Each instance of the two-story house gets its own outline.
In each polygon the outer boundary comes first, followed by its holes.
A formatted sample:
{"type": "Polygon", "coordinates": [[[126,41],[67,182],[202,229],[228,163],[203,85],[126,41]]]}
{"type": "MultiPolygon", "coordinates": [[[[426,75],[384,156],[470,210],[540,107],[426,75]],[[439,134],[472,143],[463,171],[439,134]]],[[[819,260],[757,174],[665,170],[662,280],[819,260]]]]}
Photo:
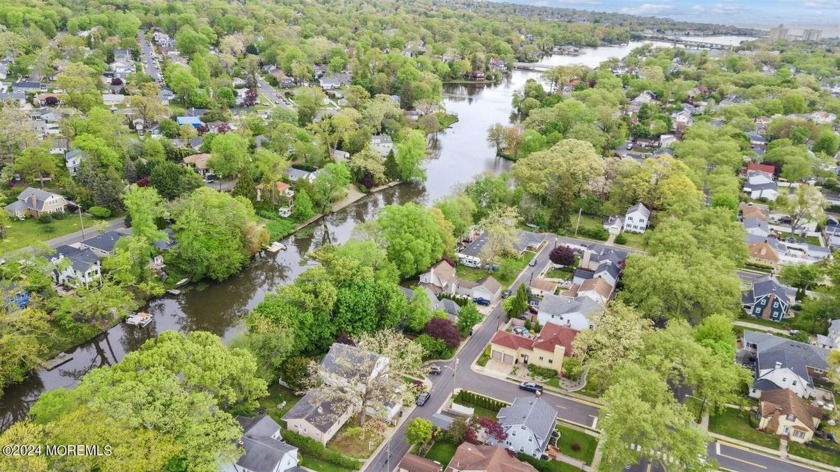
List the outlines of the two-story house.
{"type": "Polygon", "coordinates": [[[773,276],[764,276],[753,281],[751,289],[744,294],[742,298],[743,307],[747,314],[754,317],[777,322],[781,321],[787,314],[792,302],[795,298],[795,289],[781,284],[773,276]]]}
{"type": "Polygon", "coordinates": [[[788,389],[801,398],[810,398],[816,396],[816,389],[814,383],[814,378],[822,378],[827,375],[829,367],[827,361],[829,350],[769,334],[745,330],[743,339],[744,349],[755,355],[756,366],[755,379],[750,389],[749,395],[754,398],[761,398],[763,392],[781,389],[788,389]]]}
{"type": "Polygon", "coordinates": [[[625,215],[623,230],[627,232],[644,233],[648,227],[650,218],[650,210],[644,205],[641,202],[628,209],[625,215]]]}
{"type": "Polygon", "coordinates": [[[604,306],[587,296],[572,297],[549,295],[545,295],[538,306],[538,320],[541,325],[552,323],[568,327],[577,331],[589,329],[595,326],[599,317],[605,312],[604,306]]]}
{"type": "Polygon", "coordinates": [[[511,365],[520,362],[524,364],[532,364],[543,368],[556,370],[558,373],[562,372],[564,358],[572,355],[572,344],[579,331],[553,323],[547,323],[535,337],[526,337],[503,331],[497,331],[490,342],[490,357],[502,363],[511,365]]]}
{"type": "Polygon", "coordinates": [[[819,407],[808,404],[790,390],[781,389],[763,392],[760,400],[758,413],[760,420],[758,428],[780,436],[786,436],[791,441],[802,443],[811,441],[822,417],[822,412],[819,407]]]}
{"type": "Polygon", "coordinates": [[[21,219],[31,216],[36,218],[42,215],[64,212],[68,204],[67,200],[62,196],[39,189],[28,187],[18,195],[17,201],[3,207],[11,217],[21,219]]]}
{"type": "Polygon", "coordinates": [[[497,418],[508,437],[501,444],[492,437],[487,440],[488,444],[498,444],[516,453],[523,453],[536,458],[542,458],[545,454],[555,427],[557,416],[557,411],[545,401],[537,397],[520,397],[515,399],[511,406],[500,409],[497,418]]]}
{"type": "Polygon", "coordinates": [[[87,285],[99,280],[101,277],[101,266],[99,257],[92,251],[86,248],[81,249],[67,245],[62,245],[55,249],[55,254],[51,259],[53,266],[52,275],[55,283],[67,286],[87,285]]]}
{"type": "Polygon", "coordinates": [[[268,415],[264,414],[253,418],[239,416],[235,417],[243,429],[243,434],[239,444],[243,448],[245,453],[232,464],[223,466],[223,472],[282,472],[304,470],[298,468],[299,459],[298,454],[298,449],[283,441],[280,432],[280,426],[268,415]]]}

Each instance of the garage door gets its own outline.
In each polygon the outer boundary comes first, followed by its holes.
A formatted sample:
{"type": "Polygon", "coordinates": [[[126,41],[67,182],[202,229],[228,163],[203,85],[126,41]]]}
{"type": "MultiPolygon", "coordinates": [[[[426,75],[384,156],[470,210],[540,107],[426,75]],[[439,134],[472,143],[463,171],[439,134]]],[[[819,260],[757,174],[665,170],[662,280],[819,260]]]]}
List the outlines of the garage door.
{"type": "Polygon", "coordinates": [[[514,356],[507,354],[505,354],[503,360],[504,363],[508,364],[512,364],[514,361],[514,356]]]}
{"type": "Polygon", "coordinates": [[[491,353],[491,358],[494,360],[501,361],[503,360],[503,356],[501,352],[494,350],[492,350],[491,353]]]}

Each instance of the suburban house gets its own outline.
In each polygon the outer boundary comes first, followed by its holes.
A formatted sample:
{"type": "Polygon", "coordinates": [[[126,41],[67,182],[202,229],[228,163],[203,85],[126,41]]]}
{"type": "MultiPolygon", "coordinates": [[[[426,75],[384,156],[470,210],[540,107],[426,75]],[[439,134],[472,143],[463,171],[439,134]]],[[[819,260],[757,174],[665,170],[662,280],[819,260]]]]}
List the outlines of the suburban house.
{"type": "Polygon", "coordinates": [[[11,91],[15,92],[32,93],[38,93],[47,91],[47,85],[40,82],[26,81],[21,81],[11,84],[11,91]]]}
{"type": "Polygon", "coordinates": [[[781,389],[788,389],[801,398],[815,398],[817,393],[813,379],[826,377],[829,367],[827,361],[829,351],[816,346],[779,337],[768,334],[745,330],[743,339],[744,349],[756,356],[756,367],[755,380],[750,389],[749,395],[753,398],[759,398],[766,392],[781,389]]]}
{"type": "Polygon", "coordinates": [[[337,73],[333,74],[329,74],[322,76],[319,80],[319,84],[325,91],[338,89],[342,87],[351,85],[351,78],[349,74],[345,73],[337,73]]]}
{"type": "Polygon", "coordinates": [[[239,416],[235,417],[243,429],[243,433],[240,444],[245,451],[244,455],[238,458],[235,463],[223,468],[223,472],[282,472],[303,470],[298,468],[298,449],[283,441],[280,432],[280,426],[268,415],[264,414],[253,418],[239,416]]]}
{"type": "Polygon", "coordinates": [[[32,187],[28,187],[19,194],[16,201],[4,207],[5,210],[11,217],[21,219],[31,216],[37,218],[44,214],[51,214],[60,212],[64,212],[68,204],[67,200],[63,196],[32,187]]]}
{"type": "Polygon", "coordinates": [[[182,161],[183,164],[193,167],[201,176],[206,176],[212,172],[208,165],[208,162],[211,156],[209,153],[205,153],[201,154],[196,154],[189,156],[185,157],[182,161]]]}
{"type": "Polygon", "coordinates": [[[286,423],[287,429],[301,435],[314,439],[325,446],[335,435],[339,430],[352,416],[353,411],[334,401],[328,396],[317,390],[311,390],[297,402],[282,418],[286,423]]]}
{"type": "Polygon", "coordinates": [[[532,295],[536,296],[541,298],[547,295],[552,295],[557,291],[558,284],[543,278],[534,278],[530,283],[530,290],[532,295]]]}
{"type": "Polygon", "coordinates": [[[770,229],[767,221],[763,220],[759,218],[749,217],[751,218],[744,218],[743,223],[746,232],[748,236],[754,236],[762,238],[767,238],[770,234],[770,229]]]}
{"type": "Polygon", "coordinates": [[[82,159],[84,155],[81,149],[74,149],[69,151],[65,155],[65,164],[68,171],[71,176],[75,176],[82,159]]]}
{"type": "Polygon", "coordinates": [[[781,436],[786,436],[789,440],[801,443],[810,442],[823,414],[819,407],[808,404],[790,390],[784,389],[766,391],[761,395],[758,413],[760,417],[759,429],[781,436]]]}
{"type": "Polygon", "coordinates": [[[747,314],[754,317],[772,321],[780,321],[786,316],[791,305],[795,298],[795,289],[781,284],[771,276],[765,276],[753,281],[751,289],[742,296],[743,307],[747,314]]]}
{"type": "Polygon", "coordinates": [[[486,276],[475,282],[459,279],[457,293],[455,294],[475,299],[482,299],[494,303],[501,295],[503,286],[491,276],[486,276]]]}
{"type": "Polygon", "coordinates": [[[198,116],[177,116],[176,121],[179,126],[186,125],[184,124],[190,125],[197,129],[201,128],[203,125],[203,123],[198,116]]]}
{"type": "Polygon", "coordinates": [[[505,364],[515,364],[520,362],[562,372],[563,358],[572,356],[572,343],[579,331],[553,323],[547,323],[535,337],[527,337],[514,334],[504,331],[497,331],[490,342],[491,352],[490,357],[505,364]]]}
{"type": "Polygon", "coordinates": [[[420,275],[419,281],[419,285],[429,288],[435,294],[445,294],[452,295],[456,294],[459,280],[456,276],[456,269],[445,260],[442,260],[435,265],[427,272],[420,275]]]}
{"type": "MultiPolygon", "coordinates": [[[[482,264],[481,252],[488,241],[488,236],[486,232],[477,232],[473,232],[474,238],[470,241],[468,245],[458,251],[456,255],[460,263],[469,267],[480,267],[482,264]]],[[[545,240],[545,235],[541,233],[537,233],[519,230],[518,233],[518,239],[513,245],[515,250],[521,255],[528,250],[534,251],[538,250],[545,240]]]]}
{"type": "MultiPolygon", "coordinates": [[[[422,287],[429,301],[432,310],[437,310],[446,312],[451,322],[457,323],[460,306],[453,300],[446,298],[439,299],[429,286],[424,286],[422,287]]],[[[410,301],[415,295],[412,289],[400,286],[401,289],[407,301],[410,301]]]]}
{"type": "Polygon", "coordinates": [[[108,231],[92,238],[87,239],[79,243],[80,247],[89,249],[95,253],[99,257],[106,257],[114,254],[116,245],[120,238],[126,236],[125,234],[117,231],[108,231]]]}
{"type": "Polygon", "coordinates": [[[582,296],[572,298],[564,296],[545,295],[539,305],[537,317],[540,324],[545,326],[551,323],[565,326],[577,331],[589,329],[597,325],[597,320],[605,310],[605,306],[588,297],[582,296]]]}
{"type": "MultiPolygon", "coordinates": [[[[275,183],[276,195],[275,193],[276,200],[274,203],[280,206],[278,210],[280,216],[287,218],[291,215],[294,202],[294,191],[292,191],[290,185],[281,181],[277,181],[275,183]]],[[[264,186],[262,183],[256,185],[257,197],[257,201],[262,201],[262,194],[264,186]]]]}
{"type": "Polygon", "coordinates": [[[52,274],[54,283],[67,286],[74,286],[80,284],[87,285],[101,278],[101,264],[98,256],[92,251],[86,248],[82,249],[67,245],[63,245],[55,248],[55,255],[50,258],[53,267],[52,274]],[[61,262],[66,259],[68,262],[61,262]]]}
{"type": "MultiPolygon", "coordinates": [[[[494,445],[475,445],[465,441],[457,449],[444,472],[538,472],[535,467],[527,463],[518,460],[511,453],[500,446],[494,445]]],[[[423,470],[418,472],[427,472],[423,470]]]]}
{"type": "Polygon", "coordinates": [[[108,107],[120,105],[124,103],[127,97],[121,94],[104,93],[102,94],[103,104],[108,107]]]}
{"type": "MultiPolygon", "coordinates": [[[[496,416],[508,436],[504,443],[504,447],[516,453],[521,452],[536,458],[544,456],[555,427],[557,411],[545,401],[537,397],[520,397],[515,399],[511,406],[502,408],[496,416]]],[[[495,439],[489,438],[488,443],[495,444],[495,439]]]]}
{"type": "MultiPolygon", "coordinates": [[[[321,362],[321,379],[325,385],[323,390],[319,389],[310,390],[282,419],[287,422],[287,428],[300,434],[314,439],[325,445],[357,410],[359,405],[349,407],[335,400],[327,391],[339,388],[365,390],[370,379],[388,375],[389,359],[374,353],[362,350],[354,346],[335,343],[321,362]]],[[[384,412],[384,420],[392,421],[403,407],[400,402],[393,402],[388,405],[388,411],[384,412]]],[[[368,411],[369,414],[382,414],[377,411],[368,411]]]]}
{"type": "Polygon", "coordinates": [[[301,179],[304,179],[310,182],[314,181],[317,175],[317,171],[311,172],[289,167],[285,172],[285,174],[291,182],[296,182],[301,179]]]}
{"type": "Polygon", "coordinates": [[[379,154],[383,157],[387,157],[389,153],[393,150],[394,146],[393,140],[390,136],[386,135],[376,135],[370,138],[370,143],[371,149],[379,154]]]}
{"type": "Polygon", "coordinates": [[[623,229],[626,232],[644,233],[649,225],[650,217],[650,210],[644,205],[641,202],[628,209],[625,215],[623,229]]]}
{"type": "Polygon", "coordinates": [[[624,226],[624,219],[619,216],[610,216],[604,218],[602,222],[604,228],[611,234],[620,234],[624,226]]]}
{"type": "Polygon", "coordinates": [[[769,201],[774,201],[778,198],[779,194],[778,186],[772,177],[768,177],[767,174],[761,171],[747,171],[747,180],[744,184],[743,188],[743,192],[748,194],[750,198],[754,200],[761,199],[765,199],[769,201]]]}
{"type": "Polygon", "coordinates": [[[755,263],[762,264],[774,267],[774,268],[778,266],[780,259],[779,255],[774,246],[770,243],[768,239],[765,239],[748,245],[748,253],[749,261],[755,263]]]}
{"type": "Polygon", "coordinates": [[[817,335],[817,345],[822,348],[829,349],[836,349],[840,348],[840,319],[836,319],[830,321],[827,335],[817,335]]]}
{"type": "Polygon", "coordinates": [[[593,277],[593,278],[586,280],[579,285],[573,285],[571,289],[565,294],[571,297],[587,297],[600,304],[606,305],[611,298],[614,287],[601,277],[593,277]]]}
{"type": "Polygon", "coordinates": [[[739,206],[739,216],[741,220],[749,218],[755,218],[767,222],[769,219],[769,209],[767,206],[753,203],[741,203],[739,206]]]}
{"type": "Polygon", "coordinates": [[[763,174],[772,180],[774,178],[776,171],[776,167],[769,164],[765,164],[750,162],[747,166],[747,170],[748,174],[751,172],[758,172],[763,174]]]}
{"type": "Polygon", "coordinates": [[[442,472],[442,465],[436,462],[408,452],[401,460],[397,468],[397,472],[442,472]]]}

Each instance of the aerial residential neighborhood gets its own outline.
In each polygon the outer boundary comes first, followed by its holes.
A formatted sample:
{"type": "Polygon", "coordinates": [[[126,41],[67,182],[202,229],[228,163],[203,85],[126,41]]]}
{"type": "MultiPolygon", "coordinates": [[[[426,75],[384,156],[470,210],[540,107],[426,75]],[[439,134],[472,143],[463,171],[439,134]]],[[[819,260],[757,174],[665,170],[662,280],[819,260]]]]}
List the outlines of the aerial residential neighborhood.
{"type": "Polygon", "coordinates": [[[837,4],[774,1],[755,4],[430,0],[102,2],[35,1],[0,4],[0,446],[0,470],[18,471],[447,472],[691,471],[802,472],[840,471],[840,69],[837,4]]]}

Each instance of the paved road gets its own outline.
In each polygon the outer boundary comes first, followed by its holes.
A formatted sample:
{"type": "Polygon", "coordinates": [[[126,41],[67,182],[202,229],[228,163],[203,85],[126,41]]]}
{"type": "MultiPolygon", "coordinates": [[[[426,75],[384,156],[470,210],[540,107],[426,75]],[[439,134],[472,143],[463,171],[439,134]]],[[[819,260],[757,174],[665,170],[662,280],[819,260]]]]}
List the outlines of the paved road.
{"type": "MultiPolygon", "coordinates": [[[[780,459],[747,450],[727,444],[713,441],[707,445],[708,461],[716,461],[719,467],[726,470],[738,472],[812,472],[817,469],[784,461],[780,459]]],[[[660,463],[651,464],[645,459],[638,464],[624,468],[626,472],[666,472],[660,463]]]]}
{"type": "Polygon", "coordinates": [[[294,112],[295,107],[285,100],[277,100],[284,98],[283,94],[279,92],[262,77],[257,74],[257,82],[259,93],[265,97],[269,101],[269,105],[272,107],[279,105],[284,107],[294,112]]]}
{"type": "Polygon", "coordinates": [[[145,30],[140,30],[137,37],[141,52],[141,60],[145,73],[151,76],[155,81],[159,81],[162,76],[161,72],[155,59],[154,53],[151,44],[145,39],[145,30]]]}
{"type": "MultiPolygon", "coordinates": [[[[419,417],[429,418],[443,406],[453,392],[455,387],[466,389],[512,403],[516,397],[534,395],[522,391],[514,384],[498,379],[482,375],[472,371],[469,367],[481,354],[492,336],[504,320],[504,314],[500,303],[497,303],[481,325],[470,338],[452,361],[439,363],[444,368],[442,374],[431,378],[433,385],[431,390],[432,396],[427,404],[414,410],[408,419],[419,417]]],[[[559,418],[591,427],[595,425],[598,413],[598,408],[580,401],[544,392],[542,398],[557,408],[559,418]]],[[[372,472],[392,471],[409,449],[404,437],[406,422],[390,437],[389,442],[373,459],[365,470],[372,472]]],[[[549,263],[548,254],[554,246],[555,236],[549,236],[548,244],[537,256],[537,264],[533,267],[528,266],[510,288],[515,291],[521,283],[530,279],[533,273],[537,273],[549,263]]]]}

